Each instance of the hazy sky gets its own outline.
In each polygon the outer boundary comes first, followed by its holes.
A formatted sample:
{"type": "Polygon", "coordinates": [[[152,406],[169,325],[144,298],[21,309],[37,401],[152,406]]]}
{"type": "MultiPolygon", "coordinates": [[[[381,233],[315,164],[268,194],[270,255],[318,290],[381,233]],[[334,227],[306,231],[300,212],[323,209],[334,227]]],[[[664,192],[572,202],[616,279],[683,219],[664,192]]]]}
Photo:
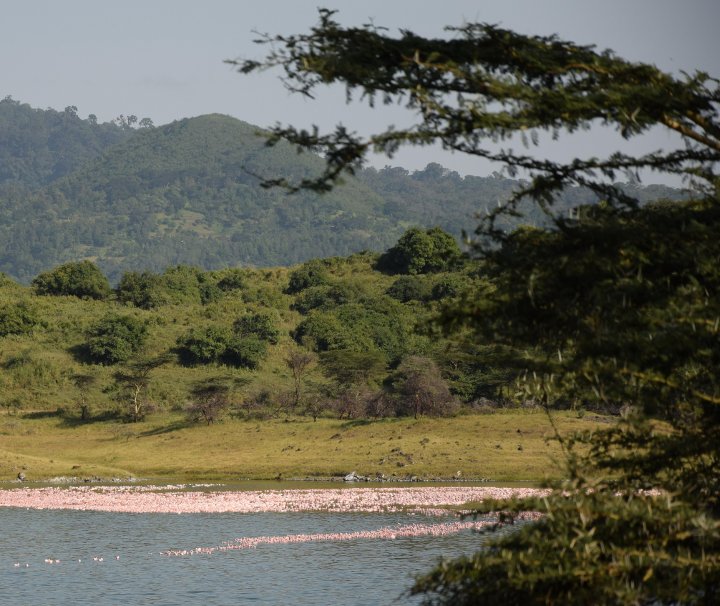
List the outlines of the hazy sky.
{"type": "MultiPolygon", "coordinates": [[[[398,110],[347,108],[341,90],[330,91],[314,103],[286,93],[274,72],[242,77],[222,62],[229,58],[259,58],[264,50],[253,43],[253,30],[274,33],[301,33],[317,22],[317,5],[339,9],[338,20],[350,26],[372,21],[395,30],[402,27],[424,35],[441,35],[443,25],[459,25],[466,21],[491,22],[529,34],[557,34],[563,38],[614,50],[624,58],[653,63],[667,71],[702,69],[720,77],[719,0],[508,0],[500,1],[440,0],[370,0],[352,1],[330,0],[235,0],[124,0],[120,3],[100,0],[31,0],[24,2],[5,2],[0,29],[0,51],[4,57],[0,69],[0,93],[36,107],[60,109],[74,104],[83,118],[93,112],[103,122],[121,114],[152,118],[156,125],[186,117],[215,112],[225,113],[264,127],[280,122],[301,125],[317,124],[328,128],[341,121],[362,133],[392,123],[400,126],[409,119],[398,110]]],[[[486,174],[492,168],[460,155],[440,155],[437,150],[425,149],[399,154],[392,160],[373,159],[375,165],[393,164],[416,170],[435,160],[464,174],[486,174]]],[[[596,132],[589,137],[562,143],[549,153],[558,157],[587,153],[589,146],[607,151],[628,144],[596,132]]],[[[646,145],[658,149],[670,141],[658,132],[646,145]]]]}

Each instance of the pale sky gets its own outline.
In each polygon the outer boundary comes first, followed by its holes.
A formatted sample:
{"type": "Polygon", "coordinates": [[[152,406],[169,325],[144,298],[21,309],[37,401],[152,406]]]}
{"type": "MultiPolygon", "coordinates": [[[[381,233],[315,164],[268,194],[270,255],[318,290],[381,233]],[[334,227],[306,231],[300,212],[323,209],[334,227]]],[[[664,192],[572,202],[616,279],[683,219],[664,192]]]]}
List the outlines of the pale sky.
{"type": "MultiPolygon", "coordinates": [[[[339,9],[338,19],[345,25],[359,25],[371,20],[394,31],[402,27],[423,35],[441,36],[443,26],[472,21],[490,22],[528,34],[557,34],[562,38],[613,50],[627,59],[652,63],[669,72],[703,70],[720,77],[720,0],[506,0],[502,1],[438,0],[344,0],[247,0],[124,0],[120,3],[103,0],[3,0],[3,18],[0,22],[0,94],[39,108],[77,106],[82,118],[93,112],[102,122],[128,113],[152,118],[156,125],[218,111],[266,128],[279,122],[301,126],[316,124],[328,129],[340,121],[363,134],[390,124],[401,126],[409,119],[399,109],[347,107],[341,90],[329,91],[313,103],[287,93],[274,72],[243,77],[222,62],[230,58],[260,58],[264,49],[252,43],[256,31],[285,34],[306,32],[317,20],[317,6],[339,9]]],[[[495,169],[466,156],[445,154],[435,148],[401,152],[392,159],[373,158],[374,166],[399,165],[414,171],[434,160],[463,174],[484,175],[495,169]]],[[[664,147],[671,141],[661,132],[637,146],[595,131],[589,136],[559,143],[547,154],[559,158],[591,153],[664,147]]]]}

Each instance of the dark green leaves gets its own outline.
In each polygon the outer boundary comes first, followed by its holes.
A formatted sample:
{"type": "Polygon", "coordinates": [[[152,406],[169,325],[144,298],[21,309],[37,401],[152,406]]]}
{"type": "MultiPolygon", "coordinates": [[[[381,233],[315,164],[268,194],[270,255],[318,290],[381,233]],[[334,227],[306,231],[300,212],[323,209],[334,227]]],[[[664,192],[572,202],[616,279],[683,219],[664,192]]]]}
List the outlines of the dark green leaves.
{"type": "Polygon", "coordinates": [[[105,299],[111,292],[108,280],[94,263],[87,261],[69,262],[61,265],[50,271],[39,275],[32,281],[37,293],[43,295],[70,295],[86,299],[105,299]]]}
{"type": "Polygon", "coordinates": [[[114,364],[127,361],[144,346],[148,332],[146,323],[136,318],[128,316],[109,315],[91,328],[86,344],[87,351],[90,357],[95,363],[108,364],[114,364]]]}
{"type": "Polygon", "coordinates": [[[279,336],[279,332],[272,317],[264,313],[255,313],[242,316],[234,322],[232,329],[221,326],[211,326],[201,330],[192,330],[186,335],[178,339],[178,350],[181,360],[189,364],[225,363],[234,366],[251,369],[257,369],[267,353],[267,343],[276,344],[279,336]]]}
{"type": "Polygon", "coordinates": [[[378,261],[378,269],[392,273],[413,274],[431,273],[450,269],[460,260],[461,253],[455,238],[438,227],[429,229],[412,228],[406,231],[398,241],[396,245],[383,254],[378,261]]]}
{"type": "Polygon", "coordinates": [[[0,309],[0,337],[11,335],[18,335],[27,334],[33,331],[34,327],[40,324],[40,318],[35,310],[24,303],[20,303],[13,305],[9,305],[0,309]]]}

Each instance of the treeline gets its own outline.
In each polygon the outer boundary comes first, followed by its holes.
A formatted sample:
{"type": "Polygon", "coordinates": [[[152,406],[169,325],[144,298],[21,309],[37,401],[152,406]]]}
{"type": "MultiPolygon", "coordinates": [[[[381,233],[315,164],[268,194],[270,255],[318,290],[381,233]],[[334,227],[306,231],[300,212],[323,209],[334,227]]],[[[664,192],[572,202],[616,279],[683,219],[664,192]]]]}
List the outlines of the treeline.
{"type": "Polygon", "coordinates": [[[312,260],[291,269],[280,268],[261,270],[242,268],[207,271],[188,266],[174,266],[162,272],[125,272],[114,288],[97,265],[87,260],[68,262],[36,276],[28,288],[3,277],[0,287],[0,379],[3,394],[0,403],[10,411],[31,409],[62,410],[70,417],[86,420],[111,416],[137,421],[157,409],[184,409],[190,418],[211,423],[223,414],[258,416],[287,414],[330,415],[348,418],[453,414],[464,407],[516,406],[524,403],[512,397],[513,369],[502,366],[500,353],[493,346],[464,341],[461,335],[447,337],[426,327],[442,308],[490,287],[479,266],[463,256],[454,238],[439,228],[411,228],[385,254],[368,253],[312,260]]]}
{"type": "Polygon", "coordinates": [[[70,105],[60,112],[52,109],[40,110],[15,100],[7,95],[0,103],[0,183],[11,183],[31,188],[47,185],[73,172],[91,160],[97,158],[107,149],[128,139],[133,133],[135,128],[152,128],[152,121],[147,118],[139,120],[134,116],[120,116],[112,122],[100,123],[92,113],[87,119],[82,119],[77,115],[78,108],[70,105]]]}

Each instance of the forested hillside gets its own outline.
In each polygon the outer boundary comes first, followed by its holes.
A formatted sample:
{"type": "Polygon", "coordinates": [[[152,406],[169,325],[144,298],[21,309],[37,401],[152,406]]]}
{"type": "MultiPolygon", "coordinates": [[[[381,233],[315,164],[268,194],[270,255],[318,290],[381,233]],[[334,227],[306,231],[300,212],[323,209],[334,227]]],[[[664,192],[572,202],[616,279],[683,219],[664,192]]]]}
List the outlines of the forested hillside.
{"type": "Polygon", "coordinates": [[[88,161],[97,157],[106,149],[127,139],[133,132],[126,123],[100,123],[92,116],[86,120],[79,118],[76,107],[70,106],[61,111],[35,109],[8,96],[0,101],[0,184],[12,184],[16,186],[38,187],[49,183],[72,172],[88,161]]]}
{"type": "MultiPolygon", "coordinates": [[[[476,214],[508,198],[518,182],[501,176],[463,177],[434,163],[413,174],[400,168],[366,169],[333,191],[322,195],[306,191],[289,196],[283,189],[261,187],[262,180],[280,176],[296,180],[320,174],[323,159],[310,153],[298,154],[288,143],[267,147],[259,128],[228,116],[210,115],[187,119],[158,127],[133,116],[105,124],[80,119],[72,106],[63,112],[37,110],[6,97],[0,106],[0,270],[24,283],[43,271],[68,260],[91,259],[115,282],[125,270],[160,270],[181,263],[212,270],[236,265],[265,266],[289,265],[314,258],[388,249],[409,226],[440,226],[457,238],[474,227],[476,214]]],[[[568,192],[557,207],[559,212],[593,200],[589,193],[576,190],[568,192]]],[[[672,189],[655,187],[639,193],[649,199],[679,195],[672,189]]],[[[545,219],[537,210],[516,221],[538,224],[545,219]]]]}

